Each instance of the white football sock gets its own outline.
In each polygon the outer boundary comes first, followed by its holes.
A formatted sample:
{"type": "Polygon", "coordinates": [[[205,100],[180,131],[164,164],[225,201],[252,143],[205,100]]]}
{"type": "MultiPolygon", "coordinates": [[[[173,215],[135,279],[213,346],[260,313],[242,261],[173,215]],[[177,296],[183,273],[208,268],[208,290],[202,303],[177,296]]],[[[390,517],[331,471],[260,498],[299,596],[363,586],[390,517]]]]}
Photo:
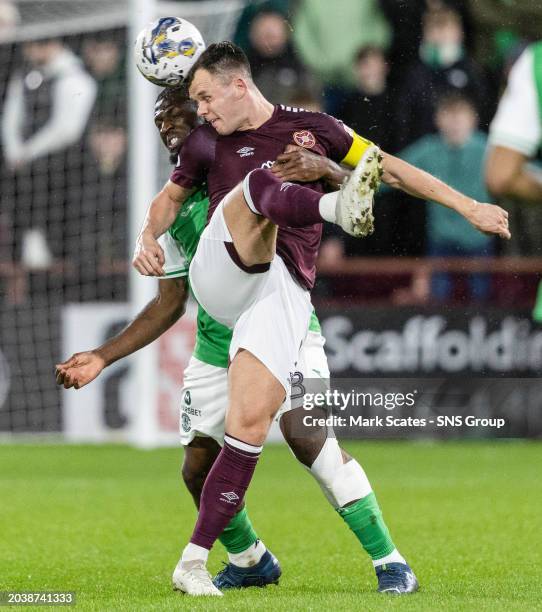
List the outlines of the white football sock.
{"type": "Polygon", "coordinates": [[[209,550],[198,545],[192,543],[188,543],[184,549],[181,558],[180,563],[182,565],[196,561],[201,561],[205,564],[207,561],[209,553],[209,550]]]}
{"type": "Polygon", "coordinates": [[[392,552],[384,557],[377,560],[372,560],[373,565],[375,568],[381,565],[388,563],[401,563],[406,564],[406,561],[399,552],[396,547],[392,552]]]}
{"type": "Polygon", "coordinates": [[[336,208],[337,201],[337,197],[339,192],[335,191],[335,192],[326,193],[320,198],[319,203],[319,212],[323,219],[329,222],[333,223],[337,223],[336,208]]]}
{"type": "Polygon", "coordinates": [[[240,553],[228,553],[228,558],[231,563],[239,567],[243,567],[244,568],[256,565],[261,559],[267,549],[261,540],[257,540],[254,544],[244,551],[240,553]]]}

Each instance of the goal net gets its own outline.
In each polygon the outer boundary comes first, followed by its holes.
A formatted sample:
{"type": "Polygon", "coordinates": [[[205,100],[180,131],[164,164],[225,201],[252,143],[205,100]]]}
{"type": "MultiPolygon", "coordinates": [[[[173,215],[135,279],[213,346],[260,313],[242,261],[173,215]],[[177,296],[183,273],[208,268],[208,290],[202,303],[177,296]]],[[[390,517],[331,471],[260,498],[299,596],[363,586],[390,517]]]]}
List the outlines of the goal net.
{"type": "Polygon", "coordinates": [[[157,2],[143,0],[0,0],[0,95],[1,111],[0,236],[0,283],[2,287],[0,314],[0,433],[68,432],[73,439],[135,439],[146,445],[175,435],[181,371],[190,354],[195,322],[189,317],[162,339],[160,348],[147,348],[137,358],[115,364],[86,389],[61,393],[54,380],[54,365],[76,351],[91,349],[122,328],[128,319],[156,293],[157,281],[137,278],[128,267],[134,238],[149,201],[171,169],[151,119],[157,89],[135,72],[131,56],[135,32],[157,16],[178,15],[197,25],[207,43],[232,37],[244,0],[204,0],[197,2],[157,2]]]}

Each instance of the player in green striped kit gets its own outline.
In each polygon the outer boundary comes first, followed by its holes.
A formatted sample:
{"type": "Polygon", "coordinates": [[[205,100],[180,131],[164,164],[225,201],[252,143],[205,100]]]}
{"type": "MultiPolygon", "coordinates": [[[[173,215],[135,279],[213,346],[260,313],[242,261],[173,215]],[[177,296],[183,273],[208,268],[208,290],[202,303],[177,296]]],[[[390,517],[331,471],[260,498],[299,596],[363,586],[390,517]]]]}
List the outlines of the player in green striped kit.
{"type": "MultiPolygon", "coordinates": [[[[515,216],[519,212],[521,216],[517,221],[521,243],[527,252],[522,253],[521,247],[518,254],[531,254],[527,250],[540,253],[542,221],[540,206],[542,202],[542,172],[540,163],[542,158],[542,39],[526,47],[511,69],[506,89],[501,99],[495,116],[490,126],[486,168],[486,181],[489,191],[498,199],[504,199],[519,206],[515,216]]],[[[539,285],[533,317],[536,322],[542,323],[542,280],[539,285]]]]}
{"type": "MultiPolygon", "coordinates": [[[[303,396],[293,399],[287,398],[276,417],[286,440],[296,457],[318,482],[328,500],[351,529],[371,558],[377,574],[380,591],[396,594],[411,592],[417,588],[417,581],[393,543],[368,479],[359,463],[342,449],[325,428],[304,428],[300,438],[303,396]]],[[[159,281],[159,295],[117,336],[95,350],[77,354],[57,367],[57,382],[67,387],[79,388],[93,380],[106,366],[153,341],[182,315],[187,296],[188,268],[207,220],[208,200],[204,191],[199,190],[184,204],[173,225],[160,239],[165,256],[164,275],[159,281]]],[[[219,452],[224,433],[224,420],[227,407],[227,367],[231,331],[215,321],[199,306],[194,353],[184,374],[180,426],[181,442],[185,448],[183,478],[197,506],[206,476],[219,452]]],[[[229,564],[214,578],[215,585],[220,589],[277,583],[281,573],[277,560],[258,537],[244,506],[233,518],[219,539],[228,551],[229,564]]],[[[182,91],[167,89],[158,97],[154,120],[174,162],[177,152],[197,117],[182,91]]],[[[313,313],[293,379],[310,381],[312,392],[325,391],[328,385],[329,371],[323,347],[324,341],[317,318],[313,313]]],[[[330,161],[303,150],[296,150],[279,157],[285,168],[291,168],[291,162],[296,161],[298,181],[324,177],[335,183],[340,182],[344,172],[330,161]]],[[[293,385],[292,394],[299,388],[293,385]]]]}

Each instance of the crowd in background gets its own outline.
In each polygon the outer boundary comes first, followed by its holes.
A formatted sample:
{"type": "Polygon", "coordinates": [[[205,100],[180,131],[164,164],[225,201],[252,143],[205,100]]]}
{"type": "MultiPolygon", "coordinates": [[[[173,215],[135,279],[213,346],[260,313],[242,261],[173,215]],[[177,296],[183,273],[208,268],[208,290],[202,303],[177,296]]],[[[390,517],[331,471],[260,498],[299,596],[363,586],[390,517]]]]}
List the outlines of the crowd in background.
{"type": "MultiPolygon", "coordinates": [[[[536,25],[542,23],[542,4],[533,1],[477,0],[273,0],[248,3],[238,24],[235,41],[244,48],[250,60],[256,84],[271,102],[329,112],[381,147],[439,177],[478,201],[490,201],[484,178],[487,133],[510,69],[525,47],[541,35],[536,25]]],[[[119,30],[68,38],[0,46],[2,120],[1,124],[0,260],[4,265],[3,285],[13,305],[27,300],[29,281],[47,271],[49,283],[57,282],[66,300],[122,300],[126,298],[125,270],[130,248],[127,239],[126,32],[119,30]]],[[[425,204],[388,189],[380,190],[375,209],[376,233],[367,240],[354,240],[328,230],[322,246],[322,259],[338,261],[345,257],[387,255],[480,257],[500,254],[541,255],[542,240],[524,241],[519,233],[506,245],[476,232],[463,219],[431,202],[425,204]]],[[[471,274],[463,282],[471,301],[491,300],[491,278],[485,274],[471,274]]],[[[442,302],[452,299],[457,287],[449,274],[434,275],[426,296],[442,302]]],[[[8,0],[0,0],[0,28],[16,26],[17,12],[8,0]]],[[[529,225],[542,222],[542,210],[529,207],[529,225]]],[[[528,214],[519,206],[516,215],[528,214]]]]}

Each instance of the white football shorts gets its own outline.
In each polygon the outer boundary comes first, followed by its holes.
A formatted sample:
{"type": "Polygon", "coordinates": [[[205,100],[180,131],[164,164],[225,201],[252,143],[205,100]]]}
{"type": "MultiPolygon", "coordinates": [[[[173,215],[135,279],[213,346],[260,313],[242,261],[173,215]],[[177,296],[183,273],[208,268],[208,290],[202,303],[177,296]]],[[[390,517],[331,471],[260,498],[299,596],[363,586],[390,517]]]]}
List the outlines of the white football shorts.
{"type": "MultiPolygon", "coordinates": [[[[211,437],[222,446],[224,436],[226,411],[228,406],[228,390],[227,369],[210,365],[192,357],[184,373],[184,381],[181,397],[180,420],[180,442],[185,447],[197,436],[211,437]]],[[[324,348],[325,340],[320,333],[308,331],[299,354],[296,368],[292,375],[292,383],[291,394],[281,406],[275,418],[279,420],[284,413],[303,404],[303,381],[311,379],[310,391],[325,392],[329,387],[329,370],[324,348]]]]}
{"type": "Polygon", "coordinates": [[[242,264],[234,261],[232,253],[233,242],[224,218],[222,201],[217,208],[200,239],[197,250],[191,263],[189,274],[191,287],[197,300],[214,319],[232,329],[233,335],[230,347],[230,359],[234,358],[239,349],[247,349],[264,364],[283,386],[288,398],[290,386],[290,373],[294,371],[300,348],[308,327],[312,309],[309,292],[298,284],[292,277],[280,256],[275,256],[268,269],[256,273],[241,268],[242,264]]]}

